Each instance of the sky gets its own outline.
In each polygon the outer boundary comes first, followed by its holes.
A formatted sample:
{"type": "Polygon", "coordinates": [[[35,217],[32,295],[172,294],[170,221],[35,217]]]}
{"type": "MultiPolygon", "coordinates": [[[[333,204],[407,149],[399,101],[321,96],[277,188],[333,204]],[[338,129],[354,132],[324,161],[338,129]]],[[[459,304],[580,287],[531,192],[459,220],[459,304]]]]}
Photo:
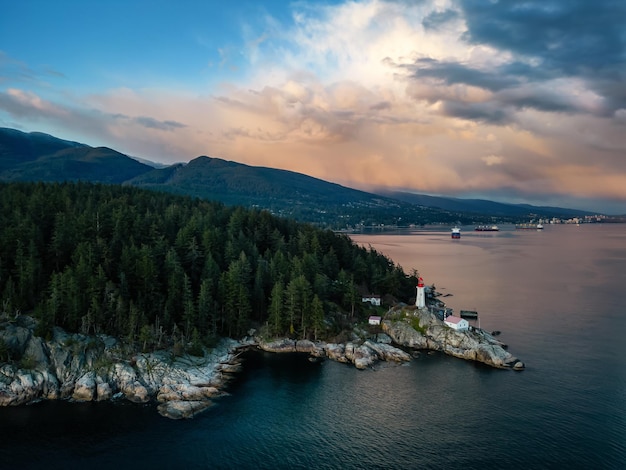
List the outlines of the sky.
{"type": "Polygon", "coordinates": [[[73,0],[1,0],[0,31],[0,127],[42,132],[94,146],[107,146],[132,156],[166,164],[186,162],[202,154],[252,165],[287,169],[363,190],[386,188],[426,194],[576,208],[611,214],[626,214],[626,2],[619,0],[402,0],[255,1],[73,0]]]}

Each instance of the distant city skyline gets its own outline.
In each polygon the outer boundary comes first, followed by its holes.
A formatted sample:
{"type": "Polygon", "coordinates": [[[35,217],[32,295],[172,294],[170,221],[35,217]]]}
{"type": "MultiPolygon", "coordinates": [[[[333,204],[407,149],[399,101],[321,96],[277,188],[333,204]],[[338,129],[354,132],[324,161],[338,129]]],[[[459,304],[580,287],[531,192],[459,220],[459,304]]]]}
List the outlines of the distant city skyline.
{"type": "Polygon", "coordinates": [[[365,191],[381,187],[435,195],[575,208],[611,214],[626,214],[626,3],[621,0],[536,0],[532,1],[468,0],[239,1],[235,2],[141,0],[100,2],[28,0],[4,4],[0,24],[0,126],[42,132],[96,146],[106,146],[143,159],[169,164],[207,155],[248,164],[296,171],[365,191]]]}

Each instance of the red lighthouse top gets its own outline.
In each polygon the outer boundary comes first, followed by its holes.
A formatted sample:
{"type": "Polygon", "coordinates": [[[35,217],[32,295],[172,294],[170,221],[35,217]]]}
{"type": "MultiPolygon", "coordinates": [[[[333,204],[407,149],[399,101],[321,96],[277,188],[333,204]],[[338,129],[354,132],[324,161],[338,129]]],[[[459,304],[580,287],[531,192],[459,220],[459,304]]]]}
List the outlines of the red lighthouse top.
{"type": "Polygon", "coordinates": [[[422,277],[420,277],[419,276],[418,281],[417,287],[424,287],[424,282],[422,277]]]}

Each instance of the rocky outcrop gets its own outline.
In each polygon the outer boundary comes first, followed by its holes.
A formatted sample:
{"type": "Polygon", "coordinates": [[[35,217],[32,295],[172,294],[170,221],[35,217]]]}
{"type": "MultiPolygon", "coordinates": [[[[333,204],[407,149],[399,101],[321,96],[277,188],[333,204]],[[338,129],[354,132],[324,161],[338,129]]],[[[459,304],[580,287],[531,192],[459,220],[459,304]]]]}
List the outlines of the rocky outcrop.
{"type": "Polygon", "coordinates": [[[302,340],[296,341],[285,339],[280,339],[269,342],[258,340],[259,349],[269,352],[299,352],[306,353],[315,358],[321,358],[326,357],[337,362],[353,364],[357,369],[364,369],[372,367],[379,361],[405,362],[411,359],[409,354],[387,343],[388,335],[380,335],[383,342],[372,340],[349,342],[344,344],[316,342],[302,340]]]}
{"type": "Polygon", "coordinates": [[[270,341],[266,341],[262,339],[258,340],[259,347],[263,350],[268,352],[281,353],[285,353],[296,352],[296,341],[294,340],[284,338],[270,341]]]}
{"type": "MultiPolygon", "coordinates": [[[[33,335],[34,321],[21,319],[20,326],[7,322],[0,325],[0,336],[11,359],[9,363],[0,365],[0,406],[27,404],[42,399],[68,399],[76,401],[97,401],[108,400],[115,396],[121,396],[135,403],[159,402],[158,410],[165,416],[172,418],[190,417],[211,406],[214,398],[224,394],[220,390],[238,366],[235,356],[236,350],[242,343],[224,339],[220,345],[202,357],[176,356],[166,350],[147,354],[139,354],[125,351],[125,347],[114,338],[102,335],[96,336],[69,334],[58,328],[53,329],[52,339],[46,341],[33,335]]],[[[302,344],[303,349],[310,349],[310,345],[302,344]]]]}
{"type": "Polygon", "coordinates": [[[426,311],[413,310],[406,312],[395,312],[395,320],[384,320],[381,327],[392,339],[394,343],[414,349],[421,349],[439,351],[460,358],[480,362],[494,367],[521,370],[525,368],[524,363],[519,360],[505,349],[506,346],[484,330],[478,329],[458,331],[448,327],[434,315],[426,311]]]}
{"type": "Polygon", "coordinates": [[[161,415],[174,419],[192,418],[197,414],[207,409],[213,405],[212,401],[202,400],[195,401],[175,400],[173,401],[169,401],[158,405],[157,409],[161,415]]]}
{"type": "Polygon", "coordinates": [[[400,363],[403,362],[407,362],[411,360],[411,356],[409,354],[402,350],[385,343],[378,343],[368,340],[363,345],[374,351],[381,360],[400,363]]]}

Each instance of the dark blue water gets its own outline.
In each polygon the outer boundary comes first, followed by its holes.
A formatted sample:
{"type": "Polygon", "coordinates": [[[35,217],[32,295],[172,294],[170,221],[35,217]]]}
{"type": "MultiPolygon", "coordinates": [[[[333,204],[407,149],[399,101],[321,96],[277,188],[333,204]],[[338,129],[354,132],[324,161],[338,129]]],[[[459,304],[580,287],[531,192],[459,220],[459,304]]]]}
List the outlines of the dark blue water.
{"type": "Polygon", "coordinates": [[[219,400],[212,409],[190,421],[173,421],[160,417],[152,406],[138,406],[123,402],[93,404],[41,403],[27,407],[0,409],[0,468],[182,468],[265,468],[392,469],[565,468],[626,468],[626,302],[623,292],[626,274],[626,225],[598,226],[549,226],[542,232],[506,230],[480,234],[464,230],[461,241],[451,241],[447,231],[428,231],[402,235],[357,236],[354,240],[374,246],[408,269],[417,268],[428,284],[435,283],[440,292],[454,294],[444,299],[453,309],[477,309],[483,329],[502,331],[501,339],[509,344],[509,350],[528,365],[522,373],[498,370],[439,354],[423,354],[409,364],[364,371],[329,361],[316,365],[297,355],[251,354],[243,371],[230,388],[231,395],[219,400]]]}

